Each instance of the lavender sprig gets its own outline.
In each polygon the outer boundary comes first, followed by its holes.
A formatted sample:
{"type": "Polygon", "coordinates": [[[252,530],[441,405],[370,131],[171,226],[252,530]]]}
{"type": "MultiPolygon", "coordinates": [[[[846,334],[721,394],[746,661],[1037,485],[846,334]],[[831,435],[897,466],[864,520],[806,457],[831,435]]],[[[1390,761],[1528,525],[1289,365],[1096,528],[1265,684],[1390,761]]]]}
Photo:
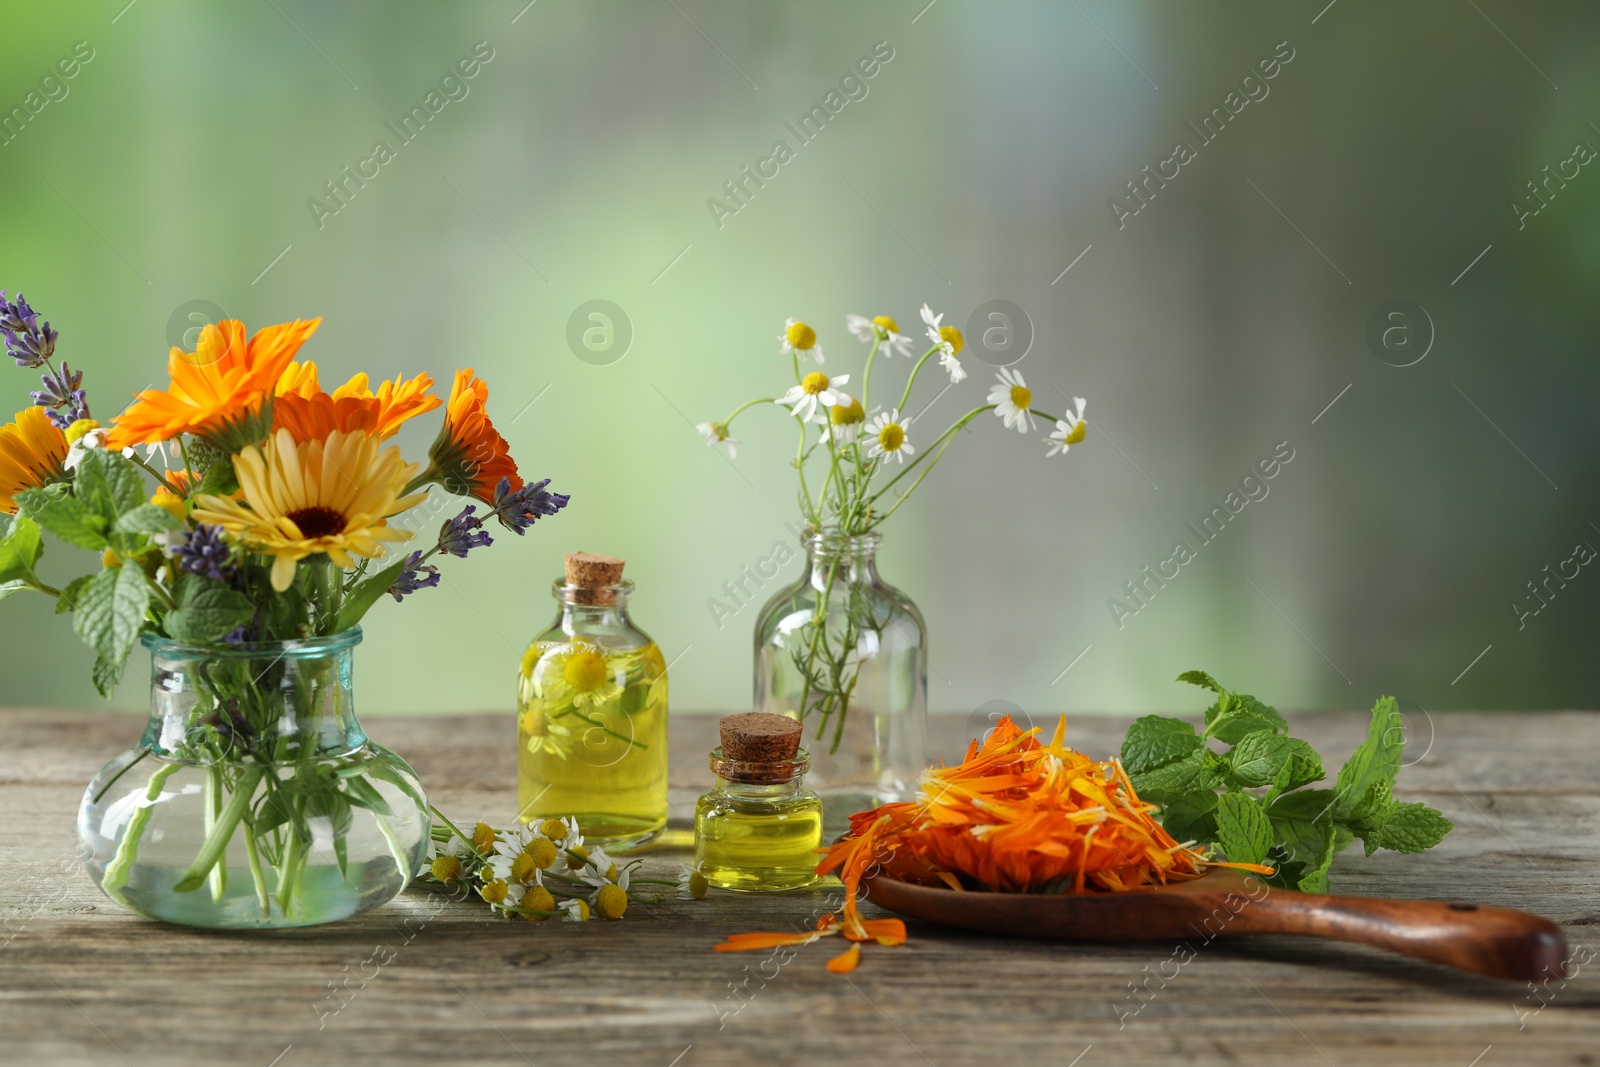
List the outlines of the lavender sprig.
{"type": "Polygon", "coordinates": [[[231,560],[231,549],[224,538],[221,526],[202,524],[187,532],[183,541],[173,548],[172,554],[182,570],[220,581],[230,581],[238,568],[231,560]]]}
{"type": "Polygon", "coordinates": [[[400,575],[387,590],[398,603],[406,596],[425,588],[430,588],[438,585],[441,577],[437,567],[423,562],[424,554],[420,550],[412,553],[405,559],[405,566],[400,575]]]}
{"type": "Polygon", "coordinates": [[[551,479],[547,478],[535,483],[526,483],[515,491],[510,490],[509,478],[502,477],[495,489],[494,514],[501,524],[520,536],[541,517],[552,516],[568,504],[569,495],[546,491],[551,479]]]}
{"type": "Polygon", "coordinates": [[[471,549],[492,544],[492,538],[482,528],[484,520],[476,516],[476,505],[468,504],[459,515],[443,524],[440,531],[436,549],[460,558],[465,558],[471,549]]]}
{"type": "Polygon", "coordinates": [[[65,430],[76,420],[90,418],[85,392],[81,387],[83,371],[73,372],[64,361],[59,372],[47,366],[47,372],[40,377],[45,389],[30,392],[35,405],[49,408],[49,419],[60,429],[65,430]]]}
{"type": "Polygon", "coordinates": [[[53,353],[58,334],[46,320],[40,328],[37,314],[19,291],[15,302],[7,299],[5,290],[0,290],[0,333],[4,338],[7,353],[21,367],[36,368],[45,364],[53,353]]]}

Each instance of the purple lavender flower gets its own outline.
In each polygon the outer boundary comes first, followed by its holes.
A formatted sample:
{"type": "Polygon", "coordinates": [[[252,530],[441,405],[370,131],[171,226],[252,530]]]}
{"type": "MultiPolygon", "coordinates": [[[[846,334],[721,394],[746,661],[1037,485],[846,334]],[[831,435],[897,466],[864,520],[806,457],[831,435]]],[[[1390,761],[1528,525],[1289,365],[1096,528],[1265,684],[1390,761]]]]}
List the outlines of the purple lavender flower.
{"type": "Polygon", "coordinates": [[[440,581],[440,574],[435,566],[422,562],[423,555],[422,551],[415,551],[406,558],[404,569],[387,591],[399,602],[406,596],[425,588],[437,586],[440,581]]]}
{"type": "Polygon", "coordinates": [[[248,639],[248,626],[242,625],[231,631],[223,637],[223,642],[232,645],[239,645],[245,643],[248,639]]]}
{"type": "Polygon", "coordinates": [[[60,429],[64,430],[77,420],[90,417],[85,392],[81,387],[83,371],[72,372],[68,364],[63,361],[60,372],[49,370],[40,378],[45,389],[31,392],[34,405],[50,408],[49,419],[60,429]]]}
{"type": "Polygon", "coordinates": [[[468,504],[458,516],[446,522],[441,528],[437,544],[440,550],[463,559],[473,547],[492,545],[492,539],[483,528],[483,519],[476,518],[476,505],[468,504]]]}
{"type": "Polygon", "coordinates": [[[0,290],[0,333],[4,338],[7,352],[21,367],[36,368],[44,364],[53,353],[58,334],[46,321],[40,329],[37,315],[20,292],[14,302],[7,299],[5,290],[0,290]]]}
{"type": "Polygon", "coordinates": [[[187,533],[184,540],[171,551],[180,568],[187,572],[205,576],[218,581],[230,581],[237,568],[230,560],[231,549],[223,537],[222,527],[213,525],[200,525],[187,533]]]}
{"type": "Polygon", "coordinates": [[[535,483],[526,483],[514,492],[510,490],[509,478],[502,477],[495,490],[494,513],[502,525],[521,536],[540,517],[553,515],[569,503],[569,495],[546,491],[551,479],[547,478],[535,483]]]}

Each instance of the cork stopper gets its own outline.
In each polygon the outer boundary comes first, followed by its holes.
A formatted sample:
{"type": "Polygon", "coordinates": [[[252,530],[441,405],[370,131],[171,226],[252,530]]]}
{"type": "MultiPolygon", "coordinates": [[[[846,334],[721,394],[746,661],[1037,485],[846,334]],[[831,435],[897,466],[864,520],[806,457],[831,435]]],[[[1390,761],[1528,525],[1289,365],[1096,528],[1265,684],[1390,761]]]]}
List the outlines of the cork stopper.
{"type": "Polygon", "coordinates": [[[581,551],[568,554],[565,558],[565,576],[568,585],[575,587],[578,591],[573,598],[578,603],[594,605],[607,605],[615,602],[615,595],[609,587],[621,582],[625,561],[619,558],[581,551]]]}
{"type": "Polygon", "coordinates": [[[725,716],[719,722],[723,756],[727,759],[751,763],[775,763],[793,760],[798,752],[803,726],[798,720],[772,713],[753,712],[725,716]]]}

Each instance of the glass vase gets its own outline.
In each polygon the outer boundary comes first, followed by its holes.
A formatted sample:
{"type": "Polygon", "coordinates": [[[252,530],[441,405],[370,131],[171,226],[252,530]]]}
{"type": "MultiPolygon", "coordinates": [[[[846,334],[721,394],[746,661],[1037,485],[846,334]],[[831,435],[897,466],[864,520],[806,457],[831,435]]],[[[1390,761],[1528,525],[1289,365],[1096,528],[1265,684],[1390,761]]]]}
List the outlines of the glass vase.
{"type": "Polygon", "coordinates": [[[328,923],[374,908],[401,893],[425,860],[432,819],[421,783],[403,759],[368,740],[354,714],[351,652],[361,638],[359,627],[330,637],[214,647],[190,647],[147,633],[142,642],[150,652],[151,716],[139,744],[111,761],[89,784],[80,807],[77,829],[89,871],[108,897],[134,912],[175,923],[214,928],[278,928],[328,923]]]}
{"type": "Polygon", "coordinates": [[[529,823],[552,818],[575,818],[586,841],[611,849],[631,848],[656,838],[667,824],[667,665],[657,644],[630,619],[627,606],[635,585],[627,580],[594,588],[555,581],[552,592],[558,606],[554,622],[530,642],[518,677],[518,754],[519,822],[529,823]]]}
{"type": "Polygon", "coordinates": [[[846,829],[849,815],[887,802],[912,799],[925,764],[926,700],[926,631],[922,616],[909,597],[880,578],[876,565],[880,534],[849,535],[830,529],[804,535],[805,567],[797,582],[775,594],[760,611],[755,630],[754,709],[797,717],[806,725],[810,763],[809,784],[823,798],[825,835],[846,829]]]}

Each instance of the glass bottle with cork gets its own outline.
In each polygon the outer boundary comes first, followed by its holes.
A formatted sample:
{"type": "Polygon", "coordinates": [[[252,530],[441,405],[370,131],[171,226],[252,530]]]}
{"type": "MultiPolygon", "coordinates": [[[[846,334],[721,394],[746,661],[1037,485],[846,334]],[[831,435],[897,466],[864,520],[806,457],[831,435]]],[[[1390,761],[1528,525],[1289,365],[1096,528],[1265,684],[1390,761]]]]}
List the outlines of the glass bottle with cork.
{"type": "Polygon", "coordinates": [[[635,586],[622,578],[625,560],[581,551],[565,556],[565,575],[552,586],[559,612],[551,626],[532,641],[523,657],[519,680],[518,751],[519,822],[528,823],[551,818],[575,817],[586,839],[610,849],[641,844],[659,835],[667,820],[667,670],[660,648],[628,616],[627,605],[635,586]]]}
{"type": "Polygon", "coordinates": [[[695,868],[712,887],[745,892],[775,892],[801,888],[818,880],[814,869],[821,860],[822,803],[818,795],[803,784],[810,757],[799,746],[803,726],[795,719],[771,713],[753,712],[727,716],[720,720],[721,746],[710,753],[710,763],[717,785],[698,800],[695,823],[695,868]]]}

